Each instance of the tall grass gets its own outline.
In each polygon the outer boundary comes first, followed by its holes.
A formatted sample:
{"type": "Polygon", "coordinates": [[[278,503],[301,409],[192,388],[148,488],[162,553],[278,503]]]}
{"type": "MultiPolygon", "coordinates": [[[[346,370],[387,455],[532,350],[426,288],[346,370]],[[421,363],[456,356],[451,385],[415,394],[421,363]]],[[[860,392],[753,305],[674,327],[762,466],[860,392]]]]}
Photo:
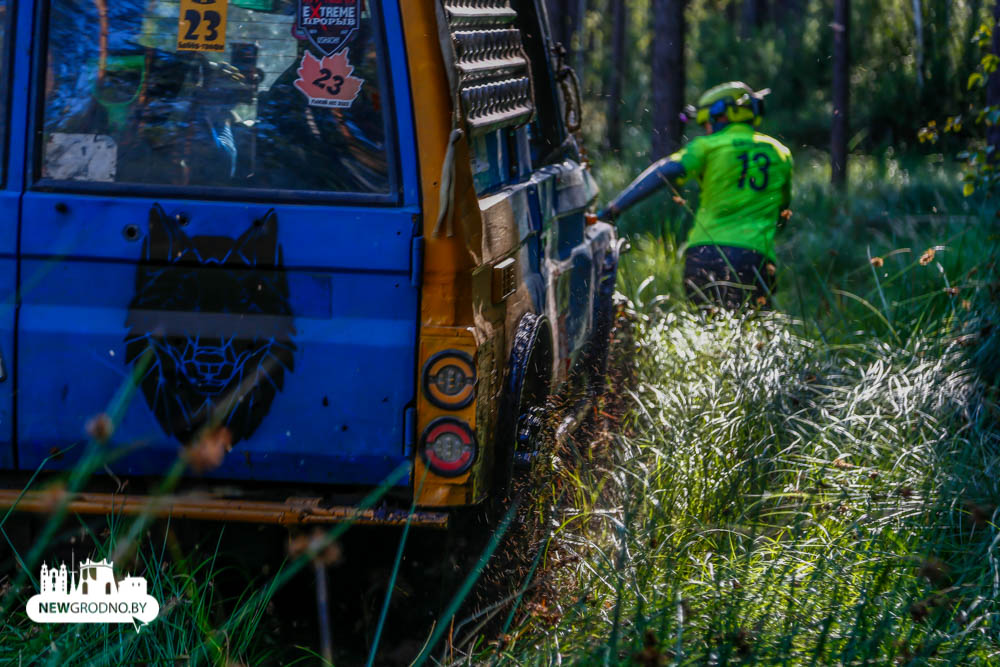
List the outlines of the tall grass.
{"type": "Polygon", "coordinates": [[[635,250],[623,266],[619,285],[629,300],[634,329],[618,348],[619,361],[635,375],[612,383],[625,412],[621,422],[576,443],[592,461],[581,465],[570,452],[556,452],[552,488],[570,489],[570,501],[560,504],[536,591],[517,624],[498,645],[471,658],[523,664],[997,664],[1000,660],[1000,411],[996,378],[998,284],[995,227],[988,201],[961,201],[946,173],[935,167],[902,181],[856,185],[849,201],[833,201],[817,168],[807,166],[805,195],[779,253],[783,265],[776,313],[732,315],[693,312],[680,298],[680,247],[671,232],[634,238],[635,250]]]}
{"type": "MultiPolygon", "coordinates": [[[[141,361],[110,403],[107,413],[96,418],[93,436],[76,466],[62,479],[48,480],[43,486],[32,478],[25,490],[45,490],[51,501],[51,511],[39,522],[35,537],[25,549],[10,536],[13,510],[8,510],[0,520],[0,533],[17,563],[0,588],[0,664],[37,665],[207,664],[211,665],[328,664],[310,646],[289,646],[283,638],[291,635],[271,609],[276,594],[310,563],[330,557],[325,552],[354,524],[351,519],[305,538],[296,553],[290,553],[275,573],[236,571],[222,563],[229,555],[222,552],[223,529],[211,524],[205,532],[213,538],[207,550],[183,550],[168,520],[154,529],[156,500],[172,492],[201,447],[222,446],[212,441],[210,432],[180,453],[174,465],[163,476],[145,511],[132,518],[113,513],[94,521],[72,514],[68,508],[74,492],[83,489],[96,471],[103,470],[125,450],[107,442],[132,398],[145,366],[141,361]],[[158,617],[147,625],[67,624],[35,624],[27,618],[23,604],[39,589],[33,574],[44,558],[64,554],[71,546],[78,558],[112,559],[119,576],[125,572],[147,578],[149,593],[161,604],[158,617]],[[219,585],[224,578],[243,582],[242,586],[219,585]]],[[[371,508],[408,472],[408,464],[399,466],[356,505],[359,513],[371,508]]]]}
{"type": "MultiPolygon", "coordinates": [[[[800,158],[795,216],[782,237],[776,313],[733,314],[696,312],[685,302],[680,282],[684,231],[695,201],[669,205],[666,219],[655,200],[622,222],[635,247],[624,259],[619,278],[624,306],[609,397],[589,430],[544,458],[536,470],[534,512],[520,513],[515,531],[529,539],[507,596],[467,618],[460,609],[484,563],[465,579],[415,654],[423,661],[535,664],[995,664],[1000,662],[1000,530],[1000,440],[997,243],[992,203],[960,198],[950,170],[938,164],[904,165],[886,156],[856,161],[851,196],[840,199],[828,189],[820,161],[800,158]],[[485,632],[493,618],[503,619],[501,637],[485,632]]],[[[148,579],[162,615],[138,634],[131,627],[34,625],[22,613],[39,558],[70,539],[63,519],[66,496],[116,455],[95,438],[74,474],[52,489],[54,514],[29,552],[15,554],[21,568],[1,592],[4,613],[0,662],[12,664],[284,664],[321,661],[314,651],[285,644],[267,610],[276,592],[351,525],[346,523],[319,536],[272,575],[249,577],[242,593],[226,600],[212,582],[226,574],[219,546],[186,554],[169,531],[150,531],[151,514],[132,519],[110,516],[105,531],[76,520],[98,556],[112,557],[148,579]]],[[[135,390],[130,379],[108,411],[112,422],[135,390]]],[[[600,169],[624,182],[630,167],[606,163],[600,169]]],[[[169,493],[185,465],[180,459],[160,490],[169,493]]],[[[389,480],[362,504],[373,504],[393,481],[389,480]]],[[[395,589],[383,600],[378,633],[395,589]]],[[[497,535],[486,550],[506,549],[497,535]]],[[[405,530],[394,562],[404,558],[405,530]]]]}

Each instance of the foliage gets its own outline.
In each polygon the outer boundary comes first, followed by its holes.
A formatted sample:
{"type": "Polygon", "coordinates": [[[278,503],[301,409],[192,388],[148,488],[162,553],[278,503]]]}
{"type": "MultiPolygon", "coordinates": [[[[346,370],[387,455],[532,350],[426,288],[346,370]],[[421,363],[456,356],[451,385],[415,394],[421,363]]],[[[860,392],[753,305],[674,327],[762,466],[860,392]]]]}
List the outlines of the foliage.
{"type": "MultiPolygon", "coordinates": [[[[802,254],[796,271],[784,274],[778,298],[789,314],[724,315],[692,312],[678,297],[679,256],[668,238],[639,238],[619,280],[635,322],[632,336],[622,333],[622,364],[634,366],[634,382],[619,377],[613,384],[627,408],[625,420],[557,454],[552,486],[572,499],[557,506],[554,539],[545,552],[537,594],[527,600],[520,620],[499,644],[470,656],[474,664],[494,657],[511,664],[995,664],[1000,657],[1000,614],[996,546],[1000,540],[1000,411],[997,378],[998,257],[982,253],[989,245],[988,211],[917,216],[894,211],[941,197],[936,205],[972,204],[949,186],[950,172],[930,173],[920,189],[913,183],[892,201],[892,188],[874,184],[844,213],[829,213],[836,230],[809,221],[795,232],[802,254]],[[843,235],[855,214],[883,217],[877,228],[843,235]],[[803,308],[798,294],[816,294],[803,308]]],[[[836,211],[818,190],[815,209],[836,211]]]]}
{"type": "Polygon", "coordinates": [[[1000,174],[996,169],[997,157],[995,152],[1000,144],[1000,106],[997,99],[989,99],[989,92],[983,102],[983,93],[989,86],[1000,86],[998,68],[1000,57],[991,50],[994,27],[992,21],[983,21],[973,39],[981,54],[978,64],[968,77],[967,83],[970,99],[965,113],[947,116],[941,128],[934,119],[919,130],[918,136],[921,143],[937,144],[945,134],[957,135],[965,141],[964,149],[956,155],[963,162],[963,193],[968,196],[978,189],[989,192],[1000,182],[1000,174]]]}
{"type": "MultiPolygon", "coordinates": [[[[916,31],[912,0],[859,0],[852,3],[851,61],[851,151],[880,152],[891,146],[899,153],[927,152],[927,146],[917,141],[917,129],[924,125],[930,108],[955,115],[967,108],[966,78],[981,56],[975,37],[990,8],[980,0],[922,0],[922,31],[916,31]]],[[[692,101],[710,85],[738,78],[757,88],[771,87],[765,129],[798,152],[804,148],[826,149],[829,144],[832,68],[829,56],[832,46],[832,5],[820,0],[772,1],[768,19],[744,40],[739,19],[741,2],[737,0],[690,0],[688,12],[687,59],[687,96],[692,101]]],[[[652,12],[650,0],[627,0],[628,15],[627,66],[624,99],[620,101],[624,128],[621,155],[623,161],[648,154],[651,131],[650,55],[652,12]]],[[[605,92],[613,72],[610,54],[612,24],[607,0],[587,0],[588,11],[582,38],[587,146],[600,146],[605,134],[605,92]]],[[[948,141],[934,150],[957,151],[958,141],[948,141]]]]}

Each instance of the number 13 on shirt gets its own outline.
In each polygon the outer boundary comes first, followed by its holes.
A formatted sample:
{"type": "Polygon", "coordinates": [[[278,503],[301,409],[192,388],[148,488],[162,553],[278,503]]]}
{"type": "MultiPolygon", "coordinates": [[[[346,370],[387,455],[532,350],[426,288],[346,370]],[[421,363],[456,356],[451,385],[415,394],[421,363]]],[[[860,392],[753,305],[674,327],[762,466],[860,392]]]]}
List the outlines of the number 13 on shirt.
{"type": "Polygon", "coordinates": [[[181,0],[178,28],[177,50],[222,52],[225,48],[228,0],[181,0]]]}

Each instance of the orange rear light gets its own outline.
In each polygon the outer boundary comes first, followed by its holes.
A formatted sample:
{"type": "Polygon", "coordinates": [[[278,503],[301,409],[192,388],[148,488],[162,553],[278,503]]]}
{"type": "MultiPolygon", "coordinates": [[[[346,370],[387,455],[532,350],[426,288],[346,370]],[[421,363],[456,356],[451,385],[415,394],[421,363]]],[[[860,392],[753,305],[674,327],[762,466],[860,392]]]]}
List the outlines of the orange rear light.
{"type": "Polygon", "coordinates": [[[468,405],[473,400],[475,392],[476,370],[471,355],[458,350],[445,350],[434,355],[425,363],[422,373],[422,388],[427,399],[437,407],[448,410],[458,410],[468,405]]]}

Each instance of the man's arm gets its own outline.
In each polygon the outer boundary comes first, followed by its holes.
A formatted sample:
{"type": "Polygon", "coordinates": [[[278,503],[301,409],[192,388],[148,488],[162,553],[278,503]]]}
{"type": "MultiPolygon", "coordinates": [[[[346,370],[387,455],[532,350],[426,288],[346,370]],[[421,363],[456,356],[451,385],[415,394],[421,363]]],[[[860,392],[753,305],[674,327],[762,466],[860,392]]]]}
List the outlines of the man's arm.
{"type": "Polygon", "coordinates": [[[599,219],[613,219],[630,207],[646,198],[668,183],[686,176],[686,171],[681,163],[668,157],[660,160],[649,167],[627,187],[604,209],[597,214],[599,219]]]}

